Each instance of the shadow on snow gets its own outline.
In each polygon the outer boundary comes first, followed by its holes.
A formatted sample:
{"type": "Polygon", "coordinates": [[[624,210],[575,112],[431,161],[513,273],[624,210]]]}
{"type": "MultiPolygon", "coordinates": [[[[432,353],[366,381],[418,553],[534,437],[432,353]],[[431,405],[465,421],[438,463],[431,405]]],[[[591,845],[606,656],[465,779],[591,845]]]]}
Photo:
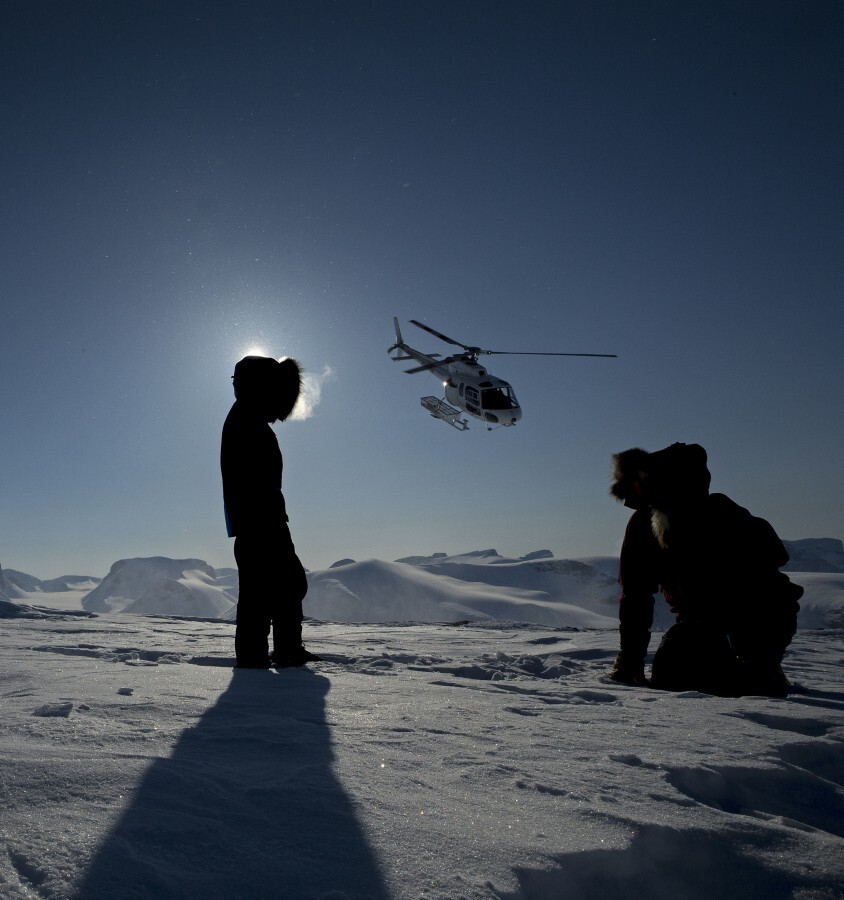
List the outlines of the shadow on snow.
{"type": "Polygon", "coordinates": [[[347,793],[332,771],[333,752],[324,708],[329,679],[305,670],[274,672],[235,670],[229,687],[197,723],[182,734],[170,758],[155,761],[143,777],[128,810],[119,819],[92,860],[76,896],[78,900],[109,897],[134,898],[223,898],[227,900],[336,897],[381,900],[388,896],[379,869],[347,793]]]}

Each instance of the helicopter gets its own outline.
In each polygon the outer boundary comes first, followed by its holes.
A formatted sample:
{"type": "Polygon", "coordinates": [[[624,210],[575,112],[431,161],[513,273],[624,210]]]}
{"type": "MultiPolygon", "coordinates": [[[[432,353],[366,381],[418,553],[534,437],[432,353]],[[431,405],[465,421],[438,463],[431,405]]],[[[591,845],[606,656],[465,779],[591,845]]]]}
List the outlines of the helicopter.
{"type": "Polygon", "coordinates": [[[396,341],[387,351],[394,361],[414,361],[419,364],[404,371],[409,374],[428,371],[443,382],[445,396],[441,399],[434,396],[421,397],[421,404],[433,417],[441,420],[462,431],[468,430],[469,426],[465,413],[485,423],[488,429],[514,426],[522,417],[522,411],[512,387],[508,382],[491,374],[478,360],[480,355],[514,355],[577,356],[615,358],[617,354],[574,353],[489,350],[464,344],[416,320],[409,320],[412,324],[451,345],[462,348],[462,351],[441,359],[439,353],[425,354],[408,345],[402,337],[398,320],[394,317],[396,341]]]}

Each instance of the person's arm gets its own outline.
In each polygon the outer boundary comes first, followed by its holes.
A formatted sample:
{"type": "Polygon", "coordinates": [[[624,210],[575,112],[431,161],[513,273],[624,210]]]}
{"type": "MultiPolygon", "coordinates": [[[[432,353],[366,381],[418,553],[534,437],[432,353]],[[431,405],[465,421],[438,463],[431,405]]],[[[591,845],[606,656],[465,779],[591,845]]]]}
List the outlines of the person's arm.
{"type": "Polygon", "coordinates": [[[621,591],[619,602],[619,629],[620,651],[610,672],[610,677],[614,680],[626,683],[645,684],[644,662],[650,640],[654,605],[654,595],[658,589],[655,561],[655,544],[650,525],[650,513],[647,509],[635,512],[628,523],[621,552],[619,575],[621,591]]]}

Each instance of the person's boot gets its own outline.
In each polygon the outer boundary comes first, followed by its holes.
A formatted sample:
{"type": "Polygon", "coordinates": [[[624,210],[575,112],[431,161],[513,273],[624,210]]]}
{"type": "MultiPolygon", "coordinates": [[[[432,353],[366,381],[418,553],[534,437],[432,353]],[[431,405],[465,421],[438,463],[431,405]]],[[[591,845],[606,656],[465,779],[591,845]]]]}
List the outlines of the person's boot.
{"type": "Polygon", "coordinates": [[[308,651],[303,645],[299,645],[279,651],[275,649],[272,654],[272,661],[274,666],[278,668],[291,667],[299,667],[311,662],[321,661],[321,657],[308,651]]]}

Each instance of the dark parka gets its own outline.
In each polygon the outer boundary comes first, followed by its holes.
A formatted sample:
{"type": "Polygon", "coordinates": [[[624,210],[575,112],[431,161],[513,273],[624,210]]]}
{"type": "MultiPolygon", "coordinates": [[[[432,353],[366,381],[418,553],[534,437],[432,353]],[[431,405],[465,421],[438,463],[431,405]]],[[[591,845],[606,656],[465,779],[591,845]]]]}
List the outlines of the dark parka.
{"type": "Polygon", "coordinates": [[[762,663],[779,661],[796,628],[796,617],[803,589],[793,583],[779,570],[788,560],[787,552],[771,525],[718,492],[710,494],[705,450],[696,445],[677,444],[651,455],[637,449],[616,456],[616,480],[610,492],[637,509],[628,523],[621,552],[619,575],[621,590],[619,614],[621,654],[627,665],[639,665],[647,652],[653,616],[654,593],[661,591],[678,622],[694,622],[728,635],[737,656],[762,663]]]}
{"type": "Polygon", "coordinates": [[[247,357],[236,365],[234,379],[236,399],[224,423],[221,444],[221,468],[226,516],[230,536],[278,529],[288,521],[282,491],[282,457],[275,434],[268,422],[275,420],[285,420],[292,410],[299,393],[301,376],[298,364],[290,358],[279,363],[272,359],[260,357],[247,357]]]}
{"type": "Polygon", "coordinates": [[[780,657],[794,632],[802,589],[779,570],[789,560],[784,546],[768,522],[753,515],[721,493],[708,494],[683,527],[675,526],[661,542],[654,532],[654,514],[650,508],[636,511],[628,523],[622,548],[619,573],[621,592],[619,612],[621,651],[627,661],[642,660],[647,652],[652,624],[655,593],[660,590],[678,621],[698,622],[730,634],[737,654],[747,656],[762,655],[780,657]]]}
{"type": "Polygon", "coordinates": [[[237,400],[232,407],[224,423],[221,446],[221,465],[224,499],[229,535],[236,536],[255,531],[264,532],[275,529],[288,521],[282,491],[282,457],[275,434],[265,418],[247,404],[237,400]]]}

